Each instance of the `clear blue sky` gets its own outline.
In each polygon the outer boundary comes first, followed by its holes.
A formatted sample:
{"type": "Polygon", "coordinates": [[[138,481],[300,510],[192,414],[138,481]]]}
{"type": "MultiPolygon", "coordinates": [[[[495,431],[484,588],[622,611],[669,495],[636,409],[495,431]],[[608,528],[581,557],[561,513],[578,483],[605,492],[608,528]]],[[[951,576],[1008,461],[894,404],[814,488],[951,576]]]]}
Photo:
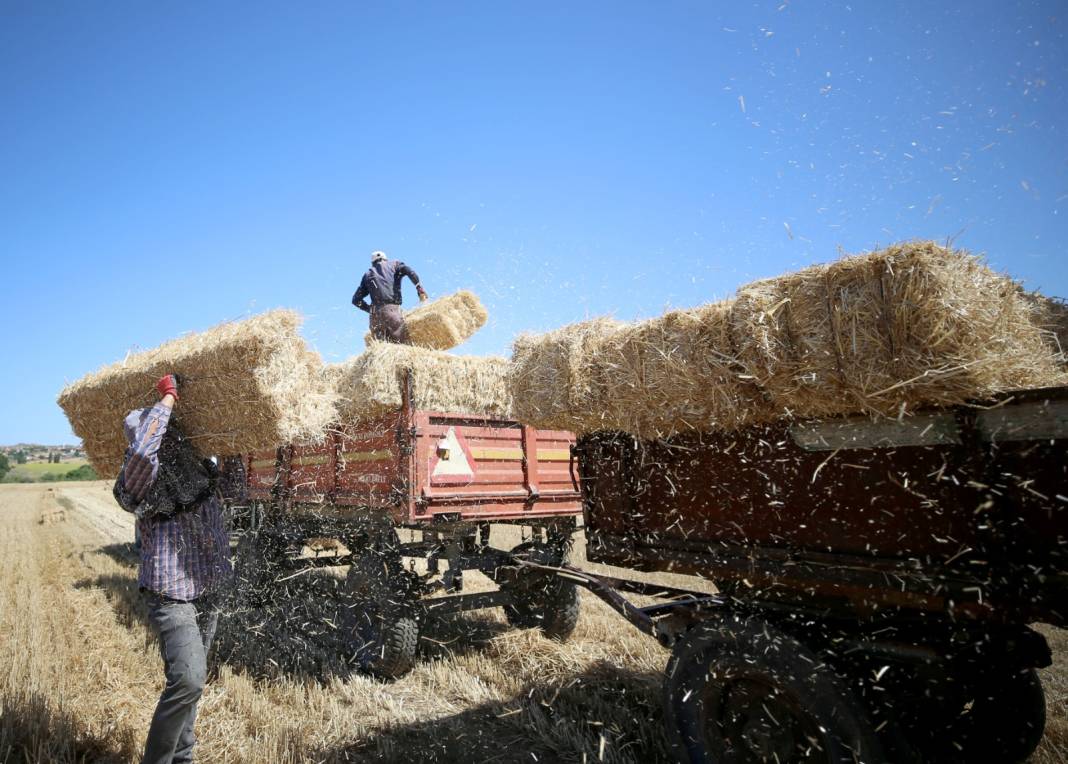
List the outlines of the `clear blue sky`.
{"type": "Polygon", "coordinates": [[[372,249],[382,249],[416,267],[432,295],[472,287],[488,305],[492,322],[461,350],[504,354],[514,335],[605,313],[628,319],[728,296],[743,282],[904,238],[950,236],[1036,289],[1068,295],[1068,53],[1064,2],[852,3],[785,2],[267,3],[7,2],[0,5],[0,284],[5,333],[0,380],[0,441],[74,442],[54,397],[67,380],[180,333],[281,305],[306,313],[305,336],[331,361],[358,352],[366,321],[348,303],[372,249]]]}

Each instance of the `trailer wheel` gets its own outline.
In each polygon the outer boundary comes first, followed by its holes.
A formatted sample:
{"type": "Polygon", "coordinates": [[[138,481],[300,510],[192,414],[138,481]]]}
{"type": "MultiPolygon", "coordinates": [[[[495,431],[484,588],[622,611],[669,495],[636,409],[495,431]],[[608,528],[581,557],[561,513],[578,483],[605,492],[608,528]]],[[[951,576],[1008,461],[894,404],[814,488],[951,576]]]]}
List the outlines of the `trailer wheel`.
{"type": "MultiPolygon", "coordinates": [[[[561,641],[567,640],[576,627],[580,612],[577,586],[560,578],[529,571],[510,569],[509,574],[500,581],[500,588],[512,595],[513,603],[502,607],[509,624],[517,628],[540,628],[544,636],[561,641]]],[[[566,553],[549,545],[536,542],[526,542],[512,549],[513,556],[539,564],[558,565],[564,561],[566,553]]]]}
{"type": "Polygon", "coordinates": [[[364,670],[380,678],[391,679],[404,675],[414,666],[419,641],[419,624],[412,614],[412,587],[398,560],[371,550],[353,553],[353,561],[346,578],[346,588],[352,600],[349,609],[352,621],[350,625],[353,652],[356,660],[364,670]]]}
{"type": "Polygon", "coordinates": [[[872,726],[859,705],[832,669],[801,643],[759,620],[728,619],[700,623],[677,642],[667,667],[664,691],[665,724],[670,749],[675,760],[687,764],[719,762],[807,762],[832,764],[879,763],[886,761],[872,726]]]}
{"type": "Polygon", "coordinates": [[[981,680],[953,700],[939,699],[942,713],[924,719],[922,748],[935,760],[942,762],[998,761],[1008,764],[1026,761],[1041,742],[1046,722],[1046,705],[1044,691],[1036,669],[997,670],[992,667],[981,680]],[[938,718],[937,727],[930,723],[938,718]]]}
{"type": "Polygon", "coordinates": [[[385,679],[399,678],[409,672],[415,664],[419,637],[419,624],[412,616],[393,612],[374,603],[365,603],[354,611],[355,622],[352,633],[355,659],[363,669],[375,676],[385,679]]]}

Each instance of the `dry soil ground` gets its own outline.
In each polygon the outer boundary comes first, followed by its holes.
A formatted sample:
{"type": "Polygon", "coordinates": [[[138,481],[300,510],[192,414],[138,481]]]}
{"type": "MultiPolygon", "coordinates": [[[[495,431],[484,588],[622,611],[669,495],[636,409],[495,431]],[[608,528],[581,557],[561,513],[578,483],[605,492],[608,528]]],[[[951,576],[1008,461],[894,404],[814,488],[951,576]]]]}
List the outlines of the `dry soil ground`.
{"type": "MultiPolygon", "coordinates": [[[[545,641],[537,632],[510,630],[496,611],[443,618],[427,626],[419,665],[408,677],[386,684],[354,672],[344,658],[334,597],[338,576],[327,573],[304,577],[292,596],[269,612],[239,612],[224,620],[217,643],[220,666],[204,697],[198,724],[201,762],[363,761],[648,762],[663,758],[658,688],[667,653],[594,599],[585,597],[580,625],[569,643],[545,641]]],[[[0,486],[0,761],[134,761],[162,683],[161,665],[136,588],[130,517],[116,508],[105,483],[0,486]]],[[[1044,672],[1051,720],[1036,762],[1068,762],[1068,673],[1059,663],[1044,672]]],[[[1058,660],[1065,655],[1068,639],[1049,630],[1058,660]]]]}

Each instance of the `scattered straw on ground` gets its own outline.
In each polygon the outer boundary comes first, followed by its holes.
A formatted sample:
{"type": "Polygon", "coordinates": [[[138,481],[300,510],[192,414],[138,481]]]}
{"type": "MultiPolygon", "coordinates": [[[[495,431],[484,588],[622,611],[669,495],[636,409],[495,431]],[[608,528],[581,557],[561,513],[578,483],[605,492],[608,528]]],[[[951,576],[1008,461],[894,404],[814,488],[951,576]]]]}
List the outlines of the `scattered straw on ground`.
{"type": "Polygon", "coordinates": [[[405,368],[412,371],[415,404],[422,409],[509,416],[511,407],[505,380],[508,361],[502,358],[451,355],[443,352],[382,342],[372,342],[365,353],[349,361],[326,366],[325,376],[335,386],[339,399],[339,417],[342,422],[373,416],[396,409],[402,404],[400,374],[405,368]]]}
{"type": "MultiPolygon", "coordinates": [[[[340,571],[312,571],[280,586],[279,598],[263,611],[227,611],[221,619],[213,662],[219,666],[199,704],[197,759],[209,762],[374,762],[535,761],[602,762],[625,764],[666,759],[658,690],[667,652],[594,598],[586,598],[577,630],[566,644],[546,639],[536,630],[510,629],[499,610],[427,619],[423,624],[419,662],[410,674],[395,682],[379,682],[353,669],[341,629],[345,601],[338,587],[340,571]]],[[[162,661],[147,623],[130,546],[100,536],[85,522],[81,489],[65,488],[76,505],[69,522],[42,526],[38,521],[40,486],[2,486],[0,498],[0,597],[24,604],[0,611],[0,631],[9,649],[0,653],[0,760],[36,762],[136,761],[163,681],[162,661]]],[[[480,587],[480,574],[468,574],[464,585],[480,587]]],[[[497,526],[493,542],[506,548],[520,539],[496,538],[497,526]]]]}
{"type": "Polygon", "coordinates": [[[113,477],[120,468],[126,443],[121,422],[130,410],[152,404],[158,397],[153,386],[158,378],[171,371],[186,378],[176,416],[204,454],[221,454],[255,450],[298,439],[315,439],[335,416],[334,393],[322,380],[320,356],[309,350],[297,332],[301,317],[293,311],[276,310],[242,321],[227,323],[173,340],[155,349],[133,355],[70,384],[60,393],[59,400],[76,434],[82,439],[90,460],[99,475],[113,477]]]}
{"type": "MultiPolygon", "coordinates": [[[[221,619],[213,661],[218,667],[199,706],[197,758],[206,762],[483,762],[539,761],[624,763],[666,761],[660,696],[667,651],[592,596],[585,596],[578,628],[565,644],[545,639],[535,630],[511,630],[497,610],[429,619],[423,626],[419,661],[411,674],[393,683],[379,682],[352,670],[338,626],[344,605],[337,597],[337,576],[323,570],[290,580],[282,599],[267,611],[227,612],[221,619]]],[[[97,529],[113,525],[107,511],[128,524],[128,515],[105,503],[109,487],[99,483],[62,488],[74,507],[65,523],[39,524],[50,503],[43,486],[0,486],[0,600],[19,605],[0,609],[0,760],[36,764],[137,761],[163,681],[162,663],[136,583],[136,559],[130,546],[97,529]]],[[[1068,684],[1064,659],[1068,645],[1064,630],[1040,627],[1053,648],[1054,665],[1041,671],[1047,695],[1047,734],[1031,761],[1043,764],[1068,763],[1068,684]]],[[[677,575],[663,579],[664,585],[687,586],[677,575]]],[[[464,583],[478,585],[474,573],[464,583]]]]}

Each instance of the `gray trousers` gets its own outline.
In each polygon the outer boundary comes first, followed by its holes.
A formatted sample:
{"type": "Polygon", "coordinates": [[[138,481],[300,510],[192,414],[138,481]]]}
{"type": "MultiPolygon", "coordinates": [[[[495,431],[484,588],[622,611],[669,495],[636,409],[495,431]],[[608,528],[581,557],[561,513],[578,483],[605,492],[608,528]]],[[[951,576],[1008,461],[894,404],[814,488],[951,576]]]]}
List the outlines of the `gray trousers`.
{"type": "Polygon", "coordinates": [[[370,315],[370,331],[374,339],[399,344],[410,344],[409,335],[401,307],[393,304],[372,307],[370,315]]]}
{"type": "Polygon", "coordinates": [[[144,592],[150,621],[157,633],[166,677],[166,684],[151,721],[142,764],[175,764],[193,761],[192,752],[196,741],[194,730],[198,702],[202,694],[207,674],[207,657],[218,620],[218,609],[207,599],[185,602],[172,600],[150,592],[144,592]]]}

